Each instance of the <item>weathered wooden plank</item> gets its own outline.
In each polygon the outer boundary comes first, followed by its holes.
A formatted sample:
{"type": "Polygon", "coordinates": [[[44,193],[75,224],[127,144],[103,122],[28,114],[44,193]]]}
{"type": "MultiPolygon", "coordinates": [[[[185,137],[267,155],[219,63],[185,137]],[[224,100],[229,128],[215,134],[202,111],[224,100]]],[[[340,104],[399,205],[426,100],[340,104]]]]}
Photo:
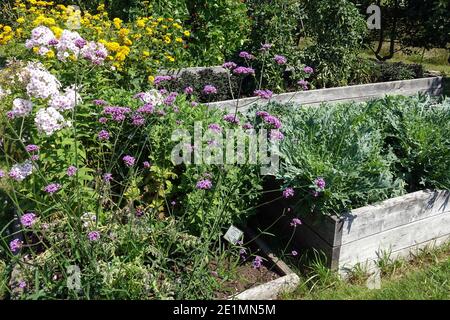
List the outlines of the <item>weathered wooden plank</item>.
{"type": "Polygon", "coordinates": [[[386,231],[393,228],[436,215],[438,215],[450,210],[450,191],[420,191],[402,196],[386,200],[377,204],[371,205],[353,210],[350,214],[345,217],[343,221],[343,226],[341,244],[344,244],[364,238],[374,234],[386,231]]]}
{"type": "MultiPolygon", "coordinates": [[[[445,244],[450,241],[450,234],[449,234],[433,239],[432,239],[419,243],[417,243],[411,246],[394,251],[389,252],[389,257],[390,261],[394,261],[400,259],[409,259],[421,249],[428,248],[436,248],[445,244]]],[[[369,273],[375,271],[378,267],[377,265],[378,257],[375,259],[367,259],[367,261],[360,262],[360,266],[369,273]]],[[[339,273],[345,278],[355,265],[356,264],[347,264],[345,265],[341,265],[339,269],[339,273]]]]}
{"type": "MultiPolygon", "coordinates": [[[[413,95],[420,92],[435,95],[442,94],[443,90],[442,77],[431,77],[418,79],[396,81],[377,83],[349,86],[296,92],[279,94],[273,96],[271,101],[282,103],[293,103],[300,105],[316,106],[325,102],[332,103],[336,103],[350,101],[365,101],[389,95],[413,95]]],[[[214,107],[232,111],[238,106],[238,110],[242,112],[246,112],[250,106],[255,104],[260,105],[266,105],[269,101],[253,97],[236,100],[231,100],[209,103],[209,107],[214,107]]]]}
{"type": "Polygon", "coordinates": [[[450,211],[416,221],[379,233],[342,245],[340,251],[339,264],[340,268],[369,260],[377,259],[378,255],[383,252],[394,252],[408,248],[421,243],[448,235],[450,235],[450,211]]]}

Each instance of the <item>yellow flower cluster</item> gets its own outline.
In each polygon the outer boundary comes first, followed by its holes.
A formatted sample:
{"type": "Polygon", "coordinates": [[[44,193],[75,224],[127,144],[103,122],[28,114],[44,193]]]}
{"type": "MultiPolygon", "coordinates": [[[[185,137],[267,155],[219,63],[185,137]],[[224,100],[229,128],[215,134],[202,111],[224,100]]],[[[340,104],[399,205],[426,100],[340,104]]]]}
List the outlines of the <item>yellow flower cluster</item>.
{"type": "MultiPolygon", "coordinates": [[[[110,19],[104,4],[98,5],[96,14],[85,11],[81,12],[75,7],[56,4],[52,1],[22,0],[16,0],[13,10],[17,20],[10,26],[0,26],[0,45],[7,45],[12,39],[16,42],[23,42],[30,37],[31,30],[38,26],[48,26],[58,39],[61,35],[64,29],[71,29],[77,32],[86,39],[102,42],[108,50],[109,54],[107,60],[111,62],[116,69],[126,71],[127,68],[134,68],[145,69],[150,73],[161,67],[169,67],[183,56],[187,38],[191,37],[189,30],[184,30],[180,23],[171,18],[153,17],[140,17],[133,21],[125,22],[118,18],[110,19]]],[[[46,58],[53,58],[50,52],[46,58]]]]}

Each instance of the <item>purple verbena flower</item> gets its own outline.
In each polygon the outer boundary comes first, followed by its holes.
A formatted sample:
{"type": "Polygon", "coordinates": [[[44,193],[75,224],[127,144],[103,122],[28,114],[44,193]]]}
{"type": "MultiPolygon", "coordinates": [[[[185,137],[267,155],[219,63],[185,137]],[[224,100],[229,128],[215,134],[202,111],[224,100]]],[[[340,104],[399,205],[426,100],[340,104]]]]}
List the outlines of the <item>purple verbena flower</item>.
{"type": "Polygon", "coordinates": [[[192,94],[194,91],[194,89],[190,86],[187,87],[183,89],[185,90],[183,90],[185,94],[192,94]]]}
{"type": "Polygon", "coordinates": [[[88,237],[89,241],[98,241],[100,238],[100,232],[98,231],[92,231],[88,233],[88,237]]]}
{"type": "Polygon", "coordinates": [[[301,220],[297,218],[293,218],[291,221],[290,226],[297,227],[295,226],[301,225],[302,225],[302,224],[301,220]]]}
{"type": "Polygon", "coordinates": [[[25,150],[29,153],[31,153],[39,150],[39,146],[32,144],[28,145],[25,148],[25,150]]]}
{"type": "Polygon", "coordinates": [[[308,74],[312,74],[314,72],[313,68],[309,66],[305,66],[304,68],[304,72],[308,74]]]}
{"type": "Polygon", "coordinates": [[[153,104],[149,103],[147,103],[145,104],[139,108],[137,110],[138,113],[150,114],[154,112],[154,108],[153,104]]]}
{"type": "Polygon", "coordinates": [[[67,170],[67,172],[66,172],[69,177],[71,177],[75,175],[78,169],[74,166],[70,166],[67,170]]]}
{"type": "Polygon", "coordinates": [[[251,74],[253,75],[255,74],[255,70],[253,68],[249,67],[239,66],[240,67],[236,67],[233,71],[234,74],[239,75],[247,75],[251,74]]]}
{"type": "Polygon", "coordinates": [[[272,47],[274,45],[267,43],[266,44],[262,44],[262,45],[260,49],[260,51],[269,51],[272,47]]]}
{"type": "Polygon", "coordinates": [[[212,182],[208,179],[204,179],[197,182],[196,187],[198,189],[204,190],[208,190],[212,188],[212,182]]]}
{"type": "Polygon", "coordinates": [[[18,239],[13,239],[9,244],[10,250],[14,253],[21,249],[23,245],[23,242],[18,239]]]}
{"type": "Polygon", "coordinates": [[[303,90],[308,90],[308,81],[304,80],[301,80],[297,82],[298,85],[302,87],[303,90]]]}
{"type": "Polygon", "coordinates": [[[314,183],[318,189],[323,190],[325,189],[326,184],[325,180],[321,177],[319,177],[315,179],[314,183]]]}
{"type": "Polygon", "coordinates": [[[148,169],[148,168],[152,167],[151,166],[150,162],[146,161],[143,162],[143,167],[148,169]]]}
{"type": "Polygon", "coordinates": [[[26,288],[27,284],[25,281],[21,280],[20,282],[19,280],[18,287],[22,289],[26,288]]]}
{"type": "Polygon", "coordinates": [[[253,125],[252,124],[247,122],[248,123],[245,123],[242,127],[243,129],[248,130],[253,129],[253,125]]]}
{"type": "Polygon", "coordinates": [[[125,164],[127,167],[131,167],[134,166],[135,162],[135,158],[129,155],[125,155],[123,158],[123,160],[125,164]]]}
{"type": "Polygon", "coordinates": [[[96,99],[92,101],[94,102],[93,103],[98,106],[102,105],[106,105],[108,103],[104,100],[100,99],[96,99]]]}
{"type": "Polygon", "coordinates": [[[237,67],[237,64],[233,62],[225,62],[222,66],[223,68],[231,70],[237,67]]]}
{"type": "Polygon", "coordinates": [[[269,115],[263,117],[264,122],[271,127],[275,129],[277,129],[281,128],[282,125],[280,120],[276,117],[272,115],[269,114],[269,115]]]}
{"type": "Polygon", "coordinates": [[[252,267],[255,269],[260,269],[262,265],[263,260],[262,259],[260,256],[256,256],[252,263],[252,267]]]}
{"type": "Polygon", "coordinates": [[[275,141],[280,141],[284,139],[284,135],[281,131],[273,129],[272,129],[270,133],[270,140],[275,141]]]}
{"type": "Polygon", "coordinates": [[[21,224],[25,227],[31,227],[36,221],[36,215],[33,213],[25,213],[25,214],[21,216],[21,224]]]}
{"type": "Polygon", "coordinates": [[[272,91],[268,90],[255,90],[254,93],[254,95],[259,97],[263,99],[269,100],[272,97],[273,93],[272,91]]]}
{"type": "Polygon", "coordinates": [[[287,62],[287,58],[285,56],[279,55],[275,55],[274,60],[277,64],[282,65],[286,64],[287,62]]]}
{"type": "Polygon", "coordinates": [[[133,115],[132,118],[132,122],[133,126],[139,127],[140,126],[141,126],[145,124],[145,118],[143,116],[139,115],[133,115]]]}
{"type": "Polygon", "coordinates": [[[202,92],[207,95],[212,94],[216,94],[217,92],[217,88],[212,85],[207,85],[203,88],[202,92]]]}
{"type": "Polygon", "coordinates": [[[103,181],[106,182],[110,182],[113,178],[112,174],[110,173],[105,173],[103,176],[103,181]]]}
{"type": "Polygon", "coordinates": [[[196,107],[198,104],[198,102],[194,101],[192,101],[191,104],[192,107],[196,107]]]}
{"type": "Polygon", "coordinates": [[[51,194],[51,195],[57,192],[61,189],[62,186],[60,184],[56,183],[52,183],[48,185],[44,188],[44,190],[45,192],[51,194]]]}
{"type": "Polygon", "coordinates": [[[104,140],[109,140],[110,136],[109,132],[105,130],[101,130],[98,134],[98,135],[99,140],[106,141],[104,140]]]}
{"type": "Polygon", "coordinates": [[[107,123],[108,119],[105,117],[100,117],[98,121],[103,124],[107,123]]]}
{"type": "Polygon", "coordinates": [[[239,53],[239,57],[249,60],[253,60],[255,57],[251,54],[245,51],[243,51],[239,53]]]}
{"type": "Polygon", "coordinates": [[[170,76],[156,76],[153,83],[155,84],[153,85],[157,85],[163,82],[172,80],[172,77],[170,76]]]}
{"type": "Polygon", "coordinates": [[[295,193],[293,188],[289,187],[283,190],[283,197],[286,199],[293,197],[295,193]]]}
{"type": "Polygon", "coordinates": [[[228,122],[234,124],[238,124],[239,122],[239,117],[238,119],[237,115],[233,114],[228,114],[224,116],[223,119],[228,122]]]}
{"type": "Polygon", "coordinates": [[[222,130],[222,129],[219,124],[215,123],[211,124],[208,127],[210,130],[216,133],[220,133],[222,130]]]}

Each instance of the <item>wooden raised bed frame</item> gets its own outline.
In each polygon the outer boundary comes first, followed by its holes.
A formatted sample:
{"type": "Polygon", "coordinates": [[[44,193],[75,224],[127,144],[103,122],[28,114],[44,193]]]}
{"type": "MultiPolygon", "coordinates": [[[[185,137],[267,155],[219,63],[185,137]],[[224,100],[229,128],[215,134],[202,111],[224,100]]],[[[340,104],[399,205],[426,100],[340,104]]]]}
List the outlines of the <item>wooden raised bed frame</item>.
{"type": "MultiPolygon", "coordinates": [[[[450,240],[450,191],[435,191],[427,190],[412,193],[353,210],[342,217],[332,216],[309,216],[302,218],[302,225],[297,228],[293,239],[294,245],[303,248],[314,248],[326,254],[329,266],[344,275],[358,264],[368,270],[372,269],[379,258],[387,255],[392,259],[407,257],[415,250],[428,246],[435,246],[445,243],[450,240]]],[[[292,232],[290,224],[292,217],[286,216],[281,218],[277,226],[278,231],[285,234],[292,232]]]]}

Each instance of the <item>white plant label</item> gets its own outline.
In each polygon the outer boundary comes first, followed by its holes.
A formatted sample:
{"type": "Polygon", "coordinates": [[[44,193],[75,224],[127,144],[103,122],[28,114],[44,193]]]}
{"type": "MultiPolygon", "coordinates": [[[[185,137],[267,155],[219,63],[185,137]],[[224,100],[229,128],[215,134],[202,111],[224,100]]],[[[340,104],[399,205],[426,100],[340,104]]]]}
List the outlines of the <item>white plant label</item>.
{"type": "Polygon", "coordinates": [[[224,239],[233,244],[236,245],[239,240],[241,240],[241,239],[243,235],[243,231],[232,225],[231,225],[224,236],[224,239]]]}

